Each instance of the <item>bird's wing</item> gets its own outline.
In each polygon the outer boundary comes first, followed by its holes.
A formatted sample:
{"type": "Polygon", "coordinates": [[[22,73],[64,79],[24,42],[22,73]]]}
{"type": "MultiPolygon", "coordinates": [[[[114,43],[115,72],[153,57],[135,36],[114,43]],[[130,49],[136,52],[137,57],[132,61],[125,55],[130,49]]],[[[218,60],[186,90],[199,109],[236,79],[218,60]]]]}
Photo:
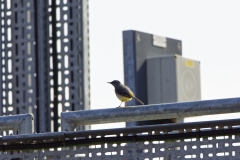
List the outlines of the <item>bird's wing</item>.
{"type": "Polygon", "coordinates": [[[115,90],[115,92],[116,92],[120,95],[130,98],[134,97],[134,95],[132,91],[130,89],[130,87],[129,89],[126,85],[124,89],[124,87],[120,87],[115,90]]]}

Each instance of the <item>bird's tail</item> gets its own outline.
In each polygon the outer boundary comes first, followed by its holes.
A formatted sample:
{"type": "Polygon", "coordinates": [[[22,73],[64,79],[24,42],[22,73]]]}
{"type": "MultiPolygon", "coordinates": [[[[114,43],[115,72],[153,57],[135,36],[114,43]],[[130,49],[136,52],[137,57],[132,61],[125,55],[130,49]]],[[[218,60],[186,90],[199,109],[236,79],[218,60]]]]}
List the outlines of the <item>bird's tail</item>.
{"type": "Polygon", "coordinates": [[[135,99],[140,103],[143,105],[145,104],[139,99],[135,97],[132,97],[135,99]]]}

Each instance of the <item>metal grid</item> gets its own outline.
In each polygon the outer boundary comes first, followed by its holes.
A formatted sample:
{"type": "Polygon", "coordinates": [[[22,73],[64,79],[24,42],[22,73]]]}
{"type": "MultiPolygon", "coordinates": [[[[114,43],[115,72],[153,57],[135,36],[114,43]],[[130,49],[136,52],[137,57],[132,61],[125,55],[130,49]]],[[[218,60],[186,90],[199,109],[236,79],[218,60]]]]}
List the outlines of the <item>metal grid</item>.
{"type": "Polygon", "coordinates": [[[51,100],[50,105],[54,106],[52,110],[53,118],[55,118],[54,129],[55,131],[59,130],[58,126],[60,126],[60,118],[57,124],[56,118],[60,117],[61,111],[65,111],[80,110],[89,109],[90,101],[88,97],[85,102],[85,98],[89,96],[89,64],[88,41],[88,20],[87,22],[88,14],[87,16],[88,10],[87,5],[88,1],[83,0],[67,1],[59,0],[52,3],[52,9],[56,8],[56,13],[51,15],[53,20],[50,23],[54,25],[52,29],[54,33],[53,32],[51,38],[56,40],[52,42],[52,54],[50,51],[50,58],[52,66],[50,66],[50,71],[51,75],[50,82],[52,92],[50,100],[51,100]]]}
{"type": "Polygon", "coordinates": [[[1,159],[9,160],[14,158],[27,159],[97,159],[95,160],[104,159],[115,159],[124,160],[122,159],[155,160],[184,159],[217,159],[221,160],[226,159],[238,159],[240,155],[239,151],[240,141],[239,130],[240,132],[240,119],[233,120],[227,120],[207,122],[184,123],[146,126],[106,130],[86,131],[69,132],[49,133],[27,135],[11,136],[2,137],[1,142],[1,150],[6,150],[1,153],[1,159]],[[28,146],[28,148],[22,149],[18,148],[20,143],[24,147],[28,146]]]}
{"type": "Polygon", "coordinates": [[[56,131],[60,130],[60,120],[59,118],[61,111],[82,110],[90,108],[89,73],[88,26],[88,0],[74,0],[70,1],[62,0],[38,0],[34,1],[30,0],[10,0],[8,1],[0,0],[1,24],[1,30],[0,34],[1,40],[1,49],[0,64],[2,69],[0,73],[2,84],[0,95],[2,99],[2,104],[0,107],[0,115],[4,115],[28,113],[33,113],[35,118],[35,130],[39,132],[46,131],[56,131]]]}
{"type": "Polygon", "coordinates": [[[1,41],[2,39],[1,48],[1,56],[2,70],[1,74],[2,80],[2,115],[20,114],[27,113],[31,113],[36,114],[35,109],[36,105],[35,101],[36,95],[36,81],[35,58],[35,47],[34,24],[33,9],[34,1],[29,0],[15,1],[1,1],[1,26],[2,24],[1,33],[1,41]]]}

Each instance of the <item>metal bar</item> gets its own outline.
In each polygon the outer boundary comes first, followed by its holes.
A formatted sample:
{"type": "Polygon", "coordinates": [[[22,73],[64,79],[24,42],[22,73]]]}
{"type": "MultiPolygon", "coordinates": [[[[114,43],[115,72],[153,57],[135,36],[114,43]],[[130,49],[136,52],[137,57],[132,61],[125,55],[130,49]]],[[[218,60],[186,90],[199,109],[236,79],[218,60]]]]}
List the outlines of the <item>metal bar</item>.
{"type": "Polygon", "coordinates": [[[204,122],[178,123],[180,124],[166,124],[146,126],[139,126],[127,128],[110,129],[100,130],[96,130],[68,132],[56,132],[33,134],[17,135],[5,136],[0,138],[0,144],[9,144],[7,145],[0,145],[0,150],[4,151],[13,150],[26,150],[41,149],[59,147],[63,147],[78,146],[96,144],[109,143],[128,142],[162,140],[169,140],[191,138],[199,138],[201,137],[239,134],[240,129],[239,127],[240,123],[240,119],[232,119],[230,120],[223,120],[204,122]],[[163,130],[168,131],[163,133],[158,133],[163,130]],[[147,135],[141,134],[145,132],[150,133],[147,135]],[[199,128],[199,130],[191,130],[195,128],[199,128]],[[185,132],[180,132],[181,130],[185,130],[185,132]],[[152,131],[156,132],[152,135],[152,131]],[[116,135],[110,137],[108,135],[116,135]],[[205,128],[211,128],[208,130],[205,128]],[[178,130],[178,132],[172,130],[178,130]],[[228,129],[225,128],[227,125],[228,129]],[[28,142],[28,144],[25,143],[28,142]]]}
{"type": "Polygon", "coordinates": [[[79,146],[92,145],[96,144],[109,143],[134,142],[149,141],[172,140],[176,140],[190,138],[198,138],[212,136],[210,137],[216,136],[231,135],[236,134],[238,135],[240,131],[240,127],[236,129],[220,130],[203,131],[184,133],[168,134],[160,135],[139,135],[131,136],[111,137],[96,138],[86,139],[82,139],[72,140],[60,141],[49,143],[26,144],[16,144],[4,145],[0,145],[0,151],[5,151],[24,150],[33,150],[40,149],[53,148],[62,147],[79,146]]]}
{"type": "MultiPolygon", "coordinates": [[[[83,87],[80,91],[80,93],[83,89],[83,102],[84,110],[90,110],[90,63],[89,44],[89,12],[88,8],[89,0],[82,0],[82,38],[83,38],[82,43],[83,50],[82,53],[83,57],[82,61],[83,65],[83,74],[81,74],[81,78],[83,82],[83,87]]],[[[87,126],[82,126],[82,128],[83,130],[90,129],[91,126],[89,125],[85,125],[87,126]]],[[[74,110],[78,110],[77,108],[74,110]]]]}
{"type": "MultiPolygon", "coordinates": [[[[2,81],[3,77],[3,63],[2,65],[3,61],[3,53],[5,54],[4,50],[2,46],[4,44],[3,39],[4,36],[3,31],[3,27],[5,30],[4,24],[3,26],[2,21],[0,21],[0,29],[1,27],[0,35],[1,39],[0,37],[0,45],[1,43],[0,52],[1,53],[0,60],[0,69],[1,67],[0,76],[0,82],[1,86],[0,87],[0,96],[1,100],[0,105],[0,116],[4,115],[3,114],[3,79],[2,81]]],[[[4,6],[5,9],[5,7],[3,1],[0,1],[0,18],[2,19],[4,18],[2,6],[4,6]]]]}
{"type": "Polygon", "coordinates": [[[36,93],[37,99],[36,97],[37,109],[36,116],[35,118],[37,126],[35,126],[37,132],[50,132],[51,130],[51,120],[49,102],[50,104],[50,99],[49,68],[49,43],[47,43],[49,38],[49,23],[47,18],[49,13],[48,10],[48,1],[46,0],[36,0],[35,3],[34,9],[35,9],[36,14],[34,14],[36,20],[35,23],[35,29],[36,35],[35,33],[36,41],[36,63],[35,61],[36,67],[37,76],[36,80],[37,82],[36,89],[36,93]]]}
{"type": "Polygon", "coordinates": [[[28,141],[36,141],[41,140],[58,139],[65,138],[65,132],[48,132],[44,133],[29,134],[15,135],[10,135],[4,136],[0,139],[4,142],[11,142],[28,141]]]}
{"type": "Polygon", "coordinates": [[[99,136],[103,137],[106,135],[115,135],[115,137],[119,136],[121,134],[125,135],[131,133],[132,135],[136,135],[138,133],[157,131],[168,131],[163,134],[168,134],[168,132],[172,132],[174,130],[184,130],[187,132],[192,132],[193,127],[194,128],[200,128],[200,130],[204,128],[204,129],[209,128],[213,130],[222,130],[220,129],[228,125],[228,129],[235,128],[240,128],[240,119],[232,119],[228,120],[218,120],[214,121],[194,122],[185,123],[165,124],[154,125],[142,126],[137,126],[125,128],[106,129],[100,130],[89,130],[81,131],[59,132],[50,132],[34,134],[12,135],[8,135],[1,138],[1,141],[9,143],[23,141],[30,141],[34,140],[36,141],[40,140],[57,139],[68,138],[70,139],[75,138],[79,138],[88,137],[90,134],[92,138],[99,136]],[[218,129],[216,129],[216,126],[218,126],[218,129]]]}
{"type": "Polygon", "coordinates": [[[54,96],[53,105],[53,112],[54,116],[53,127],[55,132],[59,131],[58,130],[58,103],[59,105],[58,96],[59,95],[58,88],[59,84],[58,79],[59,81],[58,72],[58,65],[59,61],[58,60],[58,56],[57,47],[61,47],[59,46],[57,46],[57,28],[56,11],[57,5],[55,0],[53,0],[51,1],[52,5],[52,40],[52,49],[53,67],[53,82],[54,80],[53,87],[54,96]]]}
{"type": "Polygon", "coordinates": [[[19,131],[18,134],[31,134],[33,131],[33,114],[19,114],[21,115],[4,116],[0,116],[0,131],[17,130],[19,131]]]}
{"type": "Polygon", "coordinates": [[[69,131],[73,131],[76,127],[80,125],[95,124],[107,123],[136,121],[153,120],[159,119],[178,118],[196,116],[218,114],[229,113],[240,112],[240,98],[232,98],[228,99],[224,99],[210,100],[189,102],[173,103],[163,104],[159,104],[140,106],[120,108],[93,110],[76,111],[68,112],[61,112],[61,123],[62,131],[68,130],[69,131]]]}
{"type": "Polygon", "coordinates": [[[217,126],[220,128],[218,130],[222,127],[231,125],[230,129],[233,126],[238,127],[240,124],[240,119],[231,119],[229,120],[222,120],[210,121],[198,122],[182,123],[162,124],[156,125],[138,126],[123,128],[107,129],[99,130],[79,131],[75,131],[65,132],[65,137],[71,138],[78,137],[81,135],[81,137],[86,137],[89,135],[91,135],[93,137],[104,135],[116,135],[116,133],[119,134],[126,134],[130,133],[134,135],[135,134],[145,132],[150,132],[156,130],[160,131],[164,131],[183,130],[191,130],[192,132],[192,128],[202,128],[206,129],[207,128],[216,129],[216,125],[217,126]]]}

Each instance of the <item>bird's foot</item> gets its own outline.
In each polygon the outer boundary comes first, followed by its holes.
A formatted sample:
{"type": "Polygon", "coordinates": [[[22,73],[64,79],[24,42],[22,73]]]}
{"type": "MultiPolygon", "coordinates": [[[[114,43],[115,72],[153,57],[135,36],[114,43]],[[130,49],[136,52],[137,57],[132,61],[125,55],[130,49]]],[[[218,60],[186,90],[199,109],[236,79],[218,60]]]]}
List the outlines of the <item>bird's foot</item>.
{"type": "Polygon", "coordinates": [[[117,106],[119,107],[115,107],[117,108],[121,108],[121,106],[117,106]]]}

